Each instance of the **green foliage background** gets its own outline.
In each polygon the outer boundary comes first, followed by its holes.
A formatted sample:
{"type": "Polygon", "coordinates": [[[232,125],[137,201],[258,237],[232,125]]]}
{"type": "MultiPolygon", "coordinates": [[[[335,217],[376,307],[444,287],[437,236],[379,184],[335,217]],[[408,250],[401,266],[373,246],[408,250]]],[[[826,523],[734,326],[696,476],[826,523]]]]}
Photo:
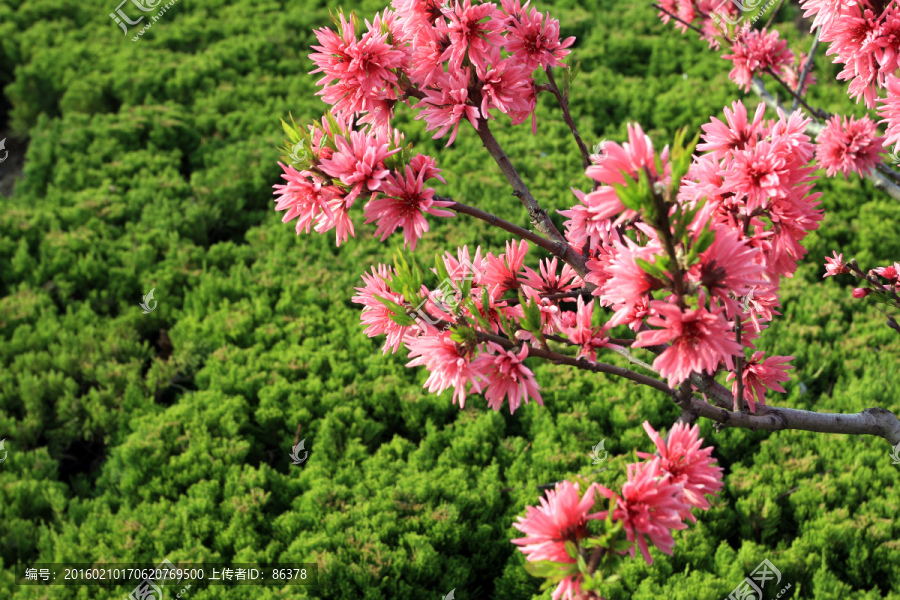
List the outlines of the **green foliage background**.
{"type": "MultiPolygon", "coordinates": [[[[322,115],[308,56],[314,28],[328,25],[329,1],[180,0],[136,43],[109,20],[114,5],[73,0],[5,0],[0,9],[0,80],[8,132],[28,140],[25,173],[0,215],[0,432],[10,456],[0,467],[0,598],[123,598],[132,588],[14,586],[13,565],[22,562],[316,562],[320,568],[319,586],[284,588],[195,587],[187,598],[291,598],[438,599],[454,588],[459,600],[550,598],[523,569],[511,522],[540,496],[537,485],[591,472],[590,447],[605,438],[612,469],[592,476],[612,486],[634,449],[649,450],[640,422],[667,429],[678,413],[668,398],[623,382],[547,364],[535,365],[546,403],[510,414],[493,412],[475,395],[463,410],[421,389],[427,373],[406,368],[403,356],[381,356],[380,341],[366,338],[350,298],[362,272],[390,255],[359,218],[356,239],[337,249],[331,236],[299,236],[272,210],[282,118],[312,119],[322,115]],[[287,458],[299,422],[310,456],[300,469],[287,458]],[[145,316],[137,304],[152,287],[159,307],[145,316]]],[[[654,551],[654,566],[632,560],[608,598],[710,600],[723,598],[765,557],[793,584],[790,598],[900,600],[900,472],[882,439],[803,433],[716,432],[705,422],[701,430],[728,474],[721,499],[688,530],[678,533],[674,557],[654,551]]],[[[794,379],[769,403],[821,411],[854,411],[876,405],[900,413],[899,340],[876,310],[850,298],[850,280],[822,280],[822,258],[835,248],[871,267],[900,259],[900,204],[855,177],[821,181],[827,219],[795,277],[783,283],[783,313],[757,343],[767,352],[796,356],[794,379]]],[[[576,42],[583,69],[572,92],[572,110],[587,141],[624,140],[626,122],[639,122],[661,148],[682,125],[696,129],[742,93],[726,79],[729,65],[702,43],[661,24],[645,3],[542,1],[576,42]]],[[[575,146],[548,96],[540,101],[537,135],[498,123],[498,136],[545,207],[562,210],[573,203],[569,186],[586,187],[575,146]]],[[[436,153],[449,182],[443,192],[524,225],[527,217],[470,129],[446,152],[402,109],[397,122],[422,152],[436,153]]],[[[498,252],[506,237],[470,219],[434,220],[418,251],[424,258],[465,243],[498,252]]],[[[811,99],[829,110],[861,114],[839,84],[815,87],[811,99]]],[[[810,44],[796,6],[787,6],[775,24],[796,48],[810,44]]],[[[820,51],[817,61],[818,80],[832,83],[837,70],[820,51]]],[[[342,4],[369,18],[384,5],[368,0],[342,4]]]]}

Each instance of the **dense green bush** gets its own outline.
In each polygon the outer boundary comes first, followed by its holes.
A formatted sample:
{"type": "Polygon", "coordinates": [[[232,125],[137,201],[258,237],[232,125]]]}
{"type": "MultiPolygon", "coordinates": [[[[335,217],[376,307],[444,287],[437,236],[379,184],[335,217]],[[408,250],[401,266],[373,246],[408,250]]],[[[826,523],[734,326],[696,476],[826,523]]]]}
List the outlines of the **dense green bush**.
{"type": "MultiPolygon", "coordinates": [[[[316,562],[321,570],[319,586],[285,589],[220,587],[190,590],[190,598],[438,598],[455,588],[459,600],[550,598],[522,568],[523,557],[510,542],[514,517],[541,495],[537,485],[591,472],[590,447],[605,438],[611,469],[591,476],[611,485],[634,448],[649,449],[640,422],[667,429],[678,413],[671,401],[648,389],[547,364],[536,366],[546,405],[495,414],[474,396],[463,410],[421,389],[426,373],[406,368],[403,356],[381,356],[380,341],[366,338],[350,296],[367,266],[390,258],[359,218],[356,239],[337,249],[331,236],[296,236],[272,209],[283,117],[309,120],[322,115],[307,54],[313,28],[328,25],[329,2],[179,2],[136,43],[106,16],[115,8],[65,0],[9,0],[0,7],[0,57],[5,129],[29,140],[24,173],[0,213],[0,432],[10,456],[0,466],[0,598],[123,598],[131,589],[16,587],[11,568],[21,562],[316,562]],[[310,459],[298,468],[287,456],[300,423],[310,459]],[[153,288],[158,307],[144,315],[138,303],[153,288]]],[[[705,422],[702,431],[726,471],[726,488],[696,526],[678,534],[675,555],[630,563],[609,598],[710,600],[723,598],[765,557],[779,567],[795,598],[900,599],[900,468],[891,464],[884,440],[797,432],[715,431],[705,422]]],[[[853,300],[843,281],[823,280],[822,258],[836,247],[869,266],[900,259],[900,205],[855,177],[821,181],[827,221],[808,241],[809,257],[783,286],[782,313],[757,343],[761,350],[797,357],[788,392],[770,403],[822,411],[855,411],[875,405],[900,413],[899,340],[876,311],[853,300]]],[[[572,94],[572,110],[588,143],[624,137],[626,122],[638,121],[662,148],[683,125],[695,130],[741,94],[727,79],[728,65],[699,41],[663,26],[646,5],[603,1],[595,8],[573,0],[540,1],[578,41],[574,50],[583,67],[572,94]]],[[[545,208],[564,209],[574,202],[569,187],[586,187],[577,151],[548,96],[538,110],[539,135],[497,124],[498,137],[545,208]]],[[[445,193],[524,225],[528,219],[471,129],[437,157],[448,178],[445,193]]],[[[417,250],[425,256],[466,243],[497,252],[506,237],[478,221],[437,219],[417,250]]],[[[839,85],[814,87],[812,99],[831,111],[860,114],[839,85]]],[[[423,152],[440,152],[421,124],[402,111],[398,122],[423,152]]],[[[797,29],[798,8],[787,6],[776,25],[795,44],[809,44],[797,29]]],[[[830,82],[837,72],[822,53],[816,58],[819,81],[830,82]]],[[[384,3],[368,0],[342,4],[369,17],[384,3]]]]}

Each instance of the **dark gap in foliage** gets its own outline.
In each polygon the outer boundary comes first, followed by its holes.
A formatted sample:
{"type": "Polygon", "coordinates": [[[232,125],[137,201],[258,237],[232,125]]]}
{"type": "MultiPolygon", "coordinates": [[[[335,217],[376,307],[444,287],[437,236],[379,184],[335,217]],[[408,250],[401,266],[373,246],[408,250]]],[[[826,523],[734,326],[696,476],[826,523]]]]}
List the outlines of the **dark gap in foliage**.
{"type": "Polygon", "coordinates": [[[59,479],[68,485],[75,495],[81,497],[91,496],[96,478],[99,473],[99,469],[106,457],[106,447],[103,442],[95,440],[82,440],[74,440],[69,446],[64,449],[60,456],[59,465],[59,479]]]}

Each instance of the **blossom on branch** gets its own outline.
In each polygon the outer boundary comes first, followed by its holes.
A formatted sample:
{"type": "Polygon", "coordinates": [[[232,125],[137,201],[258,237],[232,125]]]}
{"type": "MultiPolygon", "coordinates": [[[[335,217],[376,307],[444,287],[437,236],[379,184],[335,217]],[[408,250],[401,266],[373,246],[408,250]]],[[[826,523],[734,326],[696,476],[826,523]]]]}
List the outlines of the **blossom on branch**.
{"type": "Polygon", "coordinates": [[[835,176],[838,171],[846,177],[852,172],[864,176],[870,173],[881,161],[879,154],[884,152],[884,138],[877,136],[875,125],[867,116],[857,120],[854,116],[849,118],[833,115],[817,138],[816,158],[821,166],[825,168],[829,177],[835,176]]]}

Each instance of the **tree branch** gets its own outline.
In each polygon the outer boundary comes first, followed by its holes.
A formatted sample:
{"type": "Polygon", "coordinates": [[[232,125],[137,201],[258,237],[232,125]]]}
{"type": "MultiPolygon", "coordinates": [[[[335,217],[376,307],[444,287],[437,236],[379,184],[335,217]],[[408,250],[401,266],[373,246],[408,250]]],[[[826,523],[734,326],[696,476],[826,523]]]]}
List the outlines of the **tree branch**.
{"type": "MultiPolygon", "coordinates": [[[[654,378],[633,372],[623,367],[601,363],[592,363],[583,358],[579,359],[538,348],[529,347],[528,355],[546,359],[558,364],[563,364],[585,370],[619,376],[637,383],[648,386],[670,395],[674,392],[663,382],[654,378]]],[[[488,341],[496,343],[508,351],[520,346],[522,342],[514,342],[504,337],[477,331],[478,341],[488,341]]]]}
{"type": "MultiPolygon", "coordinates": [[[[803,86],[811,69],[820,38],[820,28],[816,28],[815,36],[809,53],[806,62],[803,66],[800,74],[796,91],[796,94],[802,95],[803,86]]],[[[792,112],[796,110],[798,105],[797,99],[795,97],[792,107],[792,112]]]]}
{"type": "Polygon", "coordinates": [[[513,188],[513,194],[519,198],[528,211],[532,223],[539,232],[558,246],[553,253],[572,266],[575,271],[583,278],[587,277],[588,272],[584,258],[574,250],[552,222],[546,211],[541,208],[490,130],[487,119],[481,118],[478,122],[477,132],[485,147],[497,163],[507,180],[513,188]]]}
{"type": "MultiPolygon", "coordinates": [[[[883,191],[896,200],[900,200],[900,186],[892,180],[900,178],[896,173],[892,171],[893,176],[889,177],[883,174],[883,170],[891,170],[882,164],[875,170],[866,175],[865,178],[872,182],[875,187],[883,191]]],[[[773,109],[780,109],[786,113],[788,112],[766,89],[764,83],[758,77],[754,77],[752,83],[751,88],[763,101],[767,106],[773,109]]],[[[823,124],[812,121],[806,127],[805,132],[812,137],[816,137],[824,128],[823,124]]]]}
{"type": "Polygon", "coordinates": [[[560,91],[553,75],[553,68],[548,66],[545,69],[550,85],[550,89],[555,95],[563,113],[564,120],[569,127],[574,137],[582,156],[583,167],[587,169],[591,164],[590,156],[587,148],[578,132],[570,113],[567,99],[560,91]]]}
{"type": "Polygon", "coordinates": [[[498,227],[517,236],[530,241],[543,248],[549,252],[565,260],[565,255],[559,253],[559,245],[554,243],[535,233],[511,223],[490,213],[468,205],[463,204],[448,197],[434,196],[435,200],[454,202],[453,205],[446,207],[459,213],[468,215],[484,221],[491,225],[498,227]]]}

